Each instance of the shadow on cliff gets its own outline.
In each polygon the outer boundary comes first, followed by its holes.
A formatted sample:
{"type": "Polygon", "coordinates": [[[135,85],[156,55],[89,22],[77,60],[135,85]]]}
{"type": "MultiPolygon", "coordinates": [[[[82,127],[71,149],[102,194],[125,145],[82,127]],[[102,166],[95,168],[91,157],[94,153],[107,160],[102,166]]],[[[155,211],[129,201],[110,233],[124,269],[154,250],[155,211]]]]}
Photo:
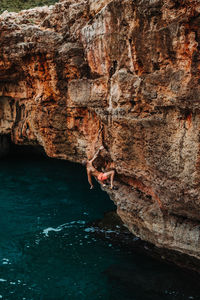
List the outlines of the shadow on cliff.
{"type": "Polygon", "coordinates": [[[47,156],[42,146],[38,145],[17,145],[12,142],[10,136],[8,135],[0,135],[0,159],[4,159],[7,158],[12,159],[10,158],[25,157],[35,157],[39,158],[40,156],[43,160],[43,158],[47,158],[47,156]]]}

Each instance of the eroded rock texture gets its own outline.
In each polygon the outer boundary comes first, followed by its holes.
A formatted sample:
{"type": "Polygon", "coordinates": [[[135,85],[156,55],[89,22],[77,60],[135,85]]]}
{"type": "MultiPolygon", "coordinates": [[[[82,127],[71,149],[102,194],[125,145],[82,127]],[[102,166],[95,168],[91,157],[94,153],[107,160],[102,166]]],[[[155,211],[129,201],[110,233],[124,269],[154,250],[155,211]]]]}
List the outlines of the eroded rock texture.
{"type": "Polygon", "coordinates": [[[103,143],[108,152],[105,152],[107,165],[115,168],[117,175],[115,179],[118,190],[108,192],[117,205],[117,211],[128,228],[138,236],[159,246],[180,251],[200,259],[200,198],[200,149],[199,135],[200,119],[199,87],[200,77],[200,58],[199,53],[200,31],[200,3],[195,0],[67,0],[50,7],[46,7],[15,13],[4,12],[0,17],[0,135],[10,135],[14,143],[21,144],[42,145],[49,156],[80,162],[91,155],[103,143]]]}

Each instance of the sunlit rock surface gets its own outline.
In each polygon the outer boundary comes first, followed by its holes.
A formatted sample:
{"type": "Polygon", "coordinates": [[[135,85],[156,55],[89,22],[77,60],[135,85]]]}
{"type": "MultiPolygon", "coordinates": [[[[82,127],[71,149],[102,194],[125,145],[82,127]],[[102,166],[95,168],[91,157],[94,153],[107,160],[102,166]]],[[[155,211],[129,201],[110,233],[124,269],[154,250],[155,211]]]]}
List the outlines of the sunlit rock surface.
{"type": "Polygon", "coordinates": [[[16,13],[4,12],[0,17],[0,134],[10,136],[14,143],[28,145],[41,145],[49,156],[80,162],[91,155],[103,143],[106,149],[103,154],[108,165],[116,169],[117,175],[115,179],[116,191],[106,190],[117,205],[118,214],[131,231],[143,239],[151,242],[158,246],[176,250],[200,258],[200,189],[199,185],[200,173],[200,143],[199,139],[200,121],[200,105],[199,101],[200,89],[200,58],[199,54],[200,28],[200,4],[194,0],[177,1],[163,0],[68,0],[49,7],[44,7],[16,13]]]}

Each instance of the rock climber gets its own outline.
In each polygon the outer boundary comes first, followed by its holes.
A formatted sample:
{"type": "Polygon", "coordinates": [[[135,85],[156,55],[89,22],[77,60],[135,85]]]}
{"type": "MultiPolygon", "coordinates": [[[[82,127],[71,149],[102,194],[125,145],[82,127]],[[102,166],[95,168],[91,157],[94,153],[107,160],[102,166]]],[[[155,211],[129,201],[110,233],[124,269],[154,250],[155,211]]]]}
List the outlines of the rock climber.
{"type": "Polygon", "coordinates": [[[96,159],[101,150],[105,149],[104,148],[102,145],[95,154],[92,159],[82,163],[85,165],[86,165],[87,174],[88,178],[88,181],[90,185],[90,189],[93,189],[94,187],[92,183],[92,176],[96,177],[100,183],[104,185],[105,187],[104,181],[110,178],[110,186],[112,190],[113,188],[113,181],[115,173],[115,171],[113,170],[106,172],[99,172],[98,169],[97,171],[93,165],[94,160],[96,159]]]}

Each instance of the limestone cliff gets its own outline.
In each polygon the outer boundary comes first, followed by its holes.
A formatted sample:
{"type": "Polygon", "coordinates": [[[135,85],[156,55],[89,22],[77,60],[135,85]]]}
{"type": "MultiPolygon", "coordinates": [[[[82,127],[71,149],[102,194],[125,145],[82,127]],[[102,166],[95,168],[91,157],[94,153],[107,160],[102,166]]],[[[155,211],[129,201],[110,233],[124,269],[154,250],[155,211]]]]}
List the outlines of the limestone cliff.
{"type": "Polygon", "coordinates": [[[115,181],[118,191],[107,190],[116,204],[118,213],[130,230],[143,239],[151,242],[160,247],[172,249],[200,258],[200,188],[199,184],[200,174],[200,105],[199,100],[200,84],[200,2],[193,0],[66,0],[49,7],[44,7],[15,13],[4,12],[0,17],[0,132],[2,136],[10,136],[14,144],[41,145],[49,156],[79,162],[93,154],[94,150],[103,143],[109,154],[106,159],[107,163],[115,167],[117,174],[115,181]]]}

